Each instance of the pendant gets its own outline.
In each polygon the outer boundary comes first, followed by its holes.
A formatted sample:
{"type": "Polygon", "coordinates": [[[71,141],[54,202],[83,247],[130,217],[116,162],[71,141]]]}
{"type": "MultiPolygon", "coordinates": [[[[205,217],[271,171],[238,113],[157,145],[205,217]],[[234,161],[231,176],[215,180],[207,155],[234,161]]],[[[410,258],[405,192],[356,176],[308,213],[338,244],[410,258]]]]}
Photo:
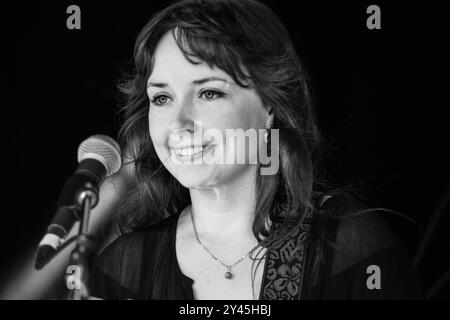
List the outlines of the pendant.
{"type": "Polygon", "coordinates": [[[226,279],[232,279],[233,275],[230,270],[231,270],[230,268],[229,271],[226,272],[224,276],[225,276],[226,279]]]}

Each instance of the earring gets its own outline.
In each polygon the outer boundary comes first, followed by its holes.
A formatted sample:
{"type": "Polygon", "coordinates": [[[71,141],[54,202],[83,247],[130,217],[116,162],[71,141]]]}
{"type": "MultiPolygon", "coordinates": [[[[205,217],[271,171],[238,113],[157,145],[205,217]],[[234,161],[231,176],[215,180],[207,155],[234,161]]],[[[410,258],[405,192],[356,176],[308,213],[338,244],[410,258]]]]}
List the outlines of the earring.
{"type": "Polygon", "coordinates": [[[273,125],[273,121],[270,122],[270,126],[267,130],[266,128],[266,132],[264,134],[264,138],[266,145],[268,142],[268,138],[269,132],[273,125]]]}

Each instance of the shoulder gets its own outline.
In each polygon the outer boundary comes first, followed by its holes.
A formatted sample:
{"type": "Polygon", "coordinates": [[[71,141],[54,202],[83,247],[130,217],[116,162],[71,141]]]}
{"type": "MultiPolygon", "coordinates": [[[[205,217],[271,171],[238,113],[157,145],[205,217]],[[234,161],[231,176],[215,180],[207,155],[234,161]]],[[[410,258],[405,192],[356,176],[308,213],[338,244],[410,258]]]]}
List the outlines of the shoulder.
{"type": "Polygon", "coordinates": [[[376,208],[372,208],[356,197],[348,194],[344,195],[340,194],[328,198],[322,205],[322,209],[319,215],[319,219],[323,229],[324,235],[334,246],[335,251],[346,256],[346,261],[359,260],[369,256],[381,250],[395,246],[401,246],[401,242],[392,230],[389,224],[382,215],[390,210],[376,208]]]}
{"type": "Polygon", "coordinates": [[[177,215],[163,219],[158,223],[139,230],[135,230],[117,237],[99,253],[92,259],[91,273],[89,278],[91,289],[95,296],[107,299],[120,299],[124,297],[138,297],[143,291],[141,290],[143,282],[156,266],[159,260],[167,250],[167,246],[170,242],[166,240],[170,235],[171,226],[176,222],[177,215]]]}
{"type": "Polygon", "coordinates": [[[172,216],[162,219],[159,223],[153,224],[144,228],[136,230],[116,236],[113,240],[110,240],[108,245],[102,250],[97,253],[97,267],[105,267],[110,264],[111,261],[116,261],[119,259],[130,261],[138,261],[141,259],[143,252],[155,249],[158,246],[166,242],[163,238],[170,236],[170,232],[173,225],[177,220],[177,215],[172,215],[172,216]]]}
{"type": "Polygon", "coordinates": [[[372,208],[356,198],[339,196],[327,200],[323,206],[325,212],[319,219],[322,226],[321,234],[323,247],[326,277],[324,295],[334,298],[377,299],[400,298],[421,298],[421,281],[411,262],[410,258],[402,243],[393,230],[385,217],[395,214],[386,209],[372,208]],[[373,276],[382,274],[379,286],[383,290],[370,290],[367,283],[375,278],[370,276],[370,271],[373,276]],[[372,267],[376,267],[378,271],[374,272],[372,267]]]}

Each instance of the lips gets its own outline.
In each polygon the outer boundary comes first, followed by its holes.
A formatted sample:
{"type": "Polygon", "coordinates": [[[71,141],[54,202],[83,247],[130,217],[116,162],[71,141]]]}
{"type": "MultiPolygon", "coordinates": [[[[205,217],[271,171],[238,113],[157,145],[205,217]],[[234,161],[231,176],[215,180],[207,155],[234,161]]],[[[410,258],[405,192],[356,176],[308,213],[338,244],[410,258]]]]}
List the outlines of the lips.
{"type": "Polygon", "coordinates": [[[170,147],[171,152],[179,159],[182,161],[188,161],[196,159],[201,157],[212,148],[213,144],[211,143],[206,143],[208,144],[194,146],[194,145],[179,147],[181,146],[175,147],[170,147]]]}
{"type": "Polygon", "coordinates": [[[203,151],[205,151],[204,150],[206,146],[191,146],[193,147],[178,148],[174,148],[173,150],[175,153],[176,154],[180,156],[191,156],[199,153],[203,151]]]}

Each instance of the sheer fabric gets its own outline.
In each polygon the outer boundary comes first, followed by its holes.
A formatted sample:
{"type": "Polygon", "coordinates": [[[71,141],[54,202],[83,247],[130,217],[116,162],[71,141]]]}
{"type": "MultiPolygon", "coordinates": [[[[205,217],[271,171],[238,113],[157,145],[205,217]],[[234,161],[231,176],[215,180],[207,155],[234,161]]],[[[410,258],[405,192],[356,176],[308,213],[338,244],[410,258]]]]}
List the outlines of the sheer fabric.
{"type": "MultiPolygon", "coordinates": [[[[296,299],[422,299],[421,283],[404,248],[381,216],[373,213],[366,213],[355,215],[348,214],[364,208],[360,203],[338,197],[334,197],[327,200],[323,206],[324,214],[316,216],[311,229],[311,241],[305,242],[303,279],[301,289],[296,299]],[[380,288],[370,289],[370,278],[373,273],[373,265],[379,270],[380,288]]],[[[176,227],[179,214],[164,219],[160,224],[122,235],[114,241],[94,259],[90,280],[91,295],[105,299],[153,299],[160,300],[182,299],[193,300],[195,296],[192,287],[193,281],[182,273],[178,264],[175,251],[176,227]]],[[[278,277],[276,287],[280,290],[290,290],[293,284],[291,279],[296,276],[294,269],[282,265],[270,275],[278,277]]],[[[263,293],[264,286],[261,286],[260,298],[271,296],[263,293]]],[[[282,293],[276,298],[284,297],[282,293]]]]}

